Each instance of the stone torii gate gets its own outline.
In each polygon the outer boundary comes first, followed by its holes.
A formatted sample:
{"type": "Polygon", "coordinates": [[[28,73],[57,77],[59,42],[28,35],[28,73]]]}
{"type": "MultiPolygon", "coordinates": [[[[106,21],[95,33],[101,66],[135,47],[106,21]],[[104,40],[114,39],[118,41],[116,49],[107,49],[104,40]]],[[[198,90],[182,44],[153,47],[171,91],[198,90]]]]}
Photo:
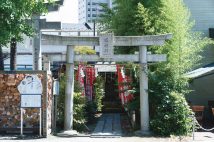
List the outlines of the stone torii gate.
{"type": "Polygon", "coordinates": [[[102,35],[97,37],[81,37],[48,35],[42,34],[42,45],[63,45],[67,46],[66,69],[67,82],[66,86],[65,107],[65,117],[64,130],[72,130],[73,124],[73,110],[74,76],[74,62],[77,61],[85,62],[88,61],[95,61],[95,62],[99,61],[103,62],[107,61],[107,62],[111,61],[118,62],[139,62],[141,68],[140,71],[140,105],[141,127],[141,133],[146,135],[149,131],[149,112],[148,89],[148,77],[146,73],[147,69],[147,64],[150,62],[157,62],[166,61],[166,55],[158,54],[157,55],[147,54],[147,46],[156,45],[163,45],[165,42],[165,40],[171,39],[172,35],[170,34],[160,35],[138,36],[114,36],[111,34],[102,35]],[[75,55],[74,50],[75,45],[82,46],[100,46],[100,56],[96,55],[75,55]],[[139,55],[113,55],[113,46],[123,46],[124,48],[127,46],[139,46],[139,55]]]}

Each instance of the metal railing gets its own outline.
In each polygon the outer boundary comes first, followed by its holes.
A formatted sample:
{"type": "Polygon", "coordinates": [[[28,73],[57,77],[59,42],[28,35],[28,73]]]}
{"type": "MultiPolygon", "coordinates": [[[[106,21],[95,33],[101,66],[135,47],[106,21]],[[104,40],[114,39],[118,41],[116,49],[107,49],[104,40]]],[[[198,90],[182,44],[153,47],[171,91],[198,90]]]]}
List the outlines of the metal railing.
{"type": "MultiPolygon", "coordinates": [[[[16,64],[16,69],[19,70],[32,70],[33,68],[33,66],[31,65],[22,65],[18,64],[17,66],[16,64]]],[[[10,69],[10,64],[4,64],[4,69],[7,71],[11,70],[10,69]]]]}
{"type": "Polygon", "coordinates": [[[194,141],[195,139],[195,132],[196,128],[198,128],[205,131],[210,132],[208,131],[213,131],[214,129],[214,127],[209,129],[207,129],[200,125],[196,118],[195,119],[195,115],[191,115],[190,117],[192,118],[192,136],[194,141]]]}

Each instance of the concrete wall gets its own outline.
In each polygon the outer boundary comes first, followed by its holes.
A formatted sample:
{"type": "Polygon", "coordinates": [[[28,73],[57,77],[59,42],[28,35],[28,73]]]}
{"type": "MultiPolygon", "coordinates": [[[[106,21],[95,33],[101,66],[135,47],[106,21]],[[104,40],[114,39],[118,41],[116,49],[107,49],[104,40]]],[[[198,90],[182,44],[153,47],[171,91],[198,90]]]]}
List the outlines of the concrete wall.
{"type": "Polygon", "coordinates": [[[208,101],[214,101],[214,74],[210,75],[208,75],[203,77],[194,79],[189,85],[190,85],[190,89],[193,90],[192,92],[187,95],[186,96],[187,101],[190,101],[192,105],[201,105],[208,106],[208,101]]]}

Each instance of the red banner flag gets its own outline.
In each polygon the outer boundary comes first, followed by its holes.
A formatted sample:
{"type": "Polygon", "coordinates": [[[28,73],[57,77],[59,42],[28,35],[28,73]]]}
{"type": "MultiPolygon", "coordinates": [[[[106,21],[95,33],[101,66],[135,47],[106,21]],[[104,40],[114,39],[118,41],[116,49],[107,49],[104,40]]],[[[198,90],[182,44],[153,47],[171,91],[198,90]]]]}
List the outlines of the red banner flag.
{"type": "Polygon", "coordinates": [[[80,64],[78,67],[77,74],[76,75],[76,79],[78,82],[82,90],[81,90],[83,97],[85,95],[84,82],[84,76],[85,78],[84,71],[84,65],[80,64]]]}
{"type": "Polygon", "coordinates": [[[86,96],[89,102],[90,101],[92,100],[93,89],[93,85],[95,78],[95,68],[93,67],[87,67],[86,70],[86,89],[85,87],[86,92],[86,96]]]}
{"type": "Polygon", "coordinates": [[[132,81],[131,82],[131,77],[129,77],[126,75],[125,74],[124,67],[119,67],[121,66],[117,65],[117,70],[118,80],[118,84],[119,96],[121,100],[121,102],[123,105],[128,102],[132,100],[133,99],[133,95],[128,91],[132,89],[130,84],[132,81]]]}

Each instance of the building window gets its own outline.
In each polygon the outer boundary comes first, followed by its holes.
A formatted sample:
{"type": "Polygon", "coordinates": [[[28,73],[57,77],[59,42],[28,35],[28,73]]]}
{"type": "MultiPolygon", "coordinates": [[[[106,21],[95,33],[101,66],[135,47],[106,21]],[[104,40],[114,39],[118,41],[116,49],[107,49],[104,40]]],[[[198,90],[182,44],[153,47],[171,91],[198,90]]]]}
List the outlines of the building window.
{"type": "Polygon", "coordinates": [[[90,17],[90,14],[88,14],[88,17],[90,17]]]}
{"type": "Polygon", "coordinates": [[[96,14],[92,14],[92,17],[96,17],[96,14]]]}
{"type": "Polygon", "coordinates": [[[105,10],[103,9],[99,9],[99,12],[105,12],[105,10]]]}

